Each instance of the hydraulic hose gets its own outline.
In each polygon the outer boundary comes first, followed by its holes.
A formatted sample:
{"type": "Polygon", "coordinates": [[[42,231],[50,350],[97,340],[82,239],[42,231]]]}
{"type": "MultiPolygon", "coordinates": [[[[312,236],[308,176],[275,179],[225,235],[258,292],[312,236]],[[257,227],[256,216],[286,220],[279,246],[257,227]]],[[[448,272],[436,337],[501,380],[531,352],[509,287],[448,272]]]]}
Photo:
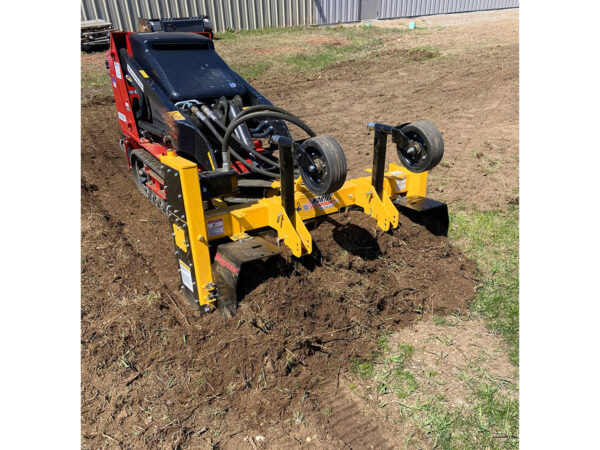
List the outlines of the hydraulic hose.
{"type": "Polygon", "coordinates": [[[303,122],[293,114],[280,107],[272,105],[261,104],[249,107],[241,111],[239,115],[235,118],[240,118],[248,114],[252,113],[256,111],[272,111],[277,112],[288,115],[302,122],[303,126],[299,126],[311,136],[309,137],[314,137],[315,133],[303,122]]]}
{"type": "MultiPolygon", "coordinates": [[[[223,156],[224,160],[223,164],[223,168],[229,169],[230,165],[228,157],[229,153],[237,160],[250,170],[260,174],[264,176],[269,177],[274,179],[278,179],[280,175],[259,168],[249,163],[245,160],[234,150],[230,148],[228,152],[223,152],[223,156]],[[227,163],[225,162],[227,157],[227,163]]],[[[192,111],[207,127],[210,130],[220,143],[222,143],[223,139],[215,128],[210,122],[206,116],[197,109],[192,111]]],[[[238,141],[238,143],[243,144],[238,141]]]]}
{"type": "MultiPolygon", "coordinates": [[[[208,117],[202,113],[198,107],[194,105],[190,109],[193,114],[204,123],[204,124],[217,138],[221,143],[221,139],[222,139],[217,131],[211,123],[208,117]]],[[[229,170],[231,165],[230,160],[229,151],[222,151],[222,168],[225,170],[229,170]]]]}
{"type": "Polygon", "coordinates": [[[309,136],[314,137],[315,135],[314,131],[306,124],[302,120],[280,108],[269,105],[257,105],[256,107],[252,107],[245,110],[237,116],[235,120],[230,123],[223,137],[222,146],[223,151],[227,150],[229,142],[233,132],[242,122],[257,118],[268,117],[285,120],[296,125],[308,134],[309,136]],[[247,112],[252,108],[257,108],[253,111],[247,112]]]}
{"type": "MultiPolygon", "coordinates": [[[[226,127],[215,114],[213,110],[209,108],[206,104],[197,102],[199,103],[192,106],[199,108],[203,112],[199,114],[198,109],[191,109],[191,112],[199,118],[202,122],[206,123],[205,118],[201,115],[203,114],[212,120],[214,124],[218,125],[224,133],[226,131],[226,127]]],[[[234,135],[233,138],[240,146],[260,160],[273,167],[268,170],[276,169],[279,170],[279,164],[265,156],[256,150],[252,144],[247,144],[234,135]]],[[[222,141],[222,136],[216,133],[214,129],[209,128],[221,144],[222,141]]],[[[230,158],[223,152],[223,162],[230,158]]]]}

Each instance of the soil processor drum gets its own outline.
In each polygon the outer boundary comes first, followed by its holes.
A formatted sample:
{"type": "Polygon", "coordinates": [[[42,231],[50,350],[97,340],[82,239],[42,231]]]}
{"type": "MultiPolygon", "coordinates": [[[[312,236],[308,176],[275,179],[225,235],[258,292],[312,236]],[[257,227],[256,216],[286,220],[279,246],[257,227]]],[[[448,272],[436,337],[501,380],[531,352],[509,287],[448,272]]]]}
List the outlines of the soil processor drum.
{"type": "Polygon", "coordinates": [[[444,149],[443,139],[435,125],[425,120],[393,126],[376,123],[367,124],[374,133],[374,151],[370,176],[346,180],[347,166],[343,149],[333,137],[318,135],[303,121],[288,111],[275,106],[229,67],[216,53],[211,32],[112,32],[107,58],[122,137],[120,145],[126,155],[136,188],[170,218],[183,292],[190,303],[204,313],[218,308],[228,318],[237,310],[237,281],[244,264],[269,258],[280,253],[280,244],[285,244],[296,258],[312,253],[312,239],[305,222],[351,207],[357,207],[373,218],[383,231],[398,227],[399,211],[424,222],[437,234],[446,233],[449,218],[446,205],[426,197],[427,172],[440,162],[444,149]],[[390,163],[386,172],[386,151],[389,136],[396,149],[401,165],[390,163]],[[303,135],[295,138],[298,129],[303,135]]]}

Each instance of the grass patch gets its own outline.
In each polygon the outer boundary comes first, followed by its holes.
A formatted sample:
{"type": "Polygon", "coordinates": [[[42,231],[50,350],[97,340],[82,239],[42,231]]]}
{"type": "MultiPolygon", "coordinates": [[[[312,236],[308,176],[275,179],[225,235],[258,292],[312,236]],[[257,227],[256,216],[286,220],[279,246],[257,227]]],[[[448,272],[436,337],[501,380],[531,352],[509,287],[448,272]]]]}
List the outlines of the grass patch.
{"type": "Polygon", "coordinates": [[[237,30],[230,29],[224,32],[218,32],[214,33],[214,40],[232,40],[246,36],[252,37],[254,36],[271,35],[297,33],[316,28],[317,27],[305,27],[298,26],[294,27],[267,27],[258,29],[246,30],[237,30]]]}
{"type": "Polygon", "coordinates": [[[320,50],[314,53],[301,52],[290,56],[284,59],[285,64],[291,66],[292,70],[315,71],[321,70],[334,63],[342,60],[350,54],[356,54],[366,47],[368,43],[358,40],[352,44],[344,45],[333,43],[323,45],[320,50]]]}
{"type": "Polygon", "coordinates": [[[486,319],[490,329],[502,335],[509,345],[510,360],[517,366],[519,359],[519,278],[518,271],[519,265],[518,246],[519,242],[518,223],[518,207],[511,207],[507,212],[493,211],[456,211],[451,213],[449,236],[450,240],[468,256],[475,261],[483,281],[471,305],[471,310],[480,314],[486,319]]]}
{"type": "Polygon", "coordinates": [[[433,319],[432,319],[435,324],[443,326],[453,326],[453,324],[449,321],[447,317],[438,316],[434,316],[433,319]]]}
{"type": "Polygon", "coordinates": [[[418,384],[413,373],[411,371],[399,368],[393,370],[391,378],[393,385],[393,389],[397,394],[399,398],[404,399],[417,390],[418,384]]]}
{"type": "Polygon", "coordinates": [[[271,65],[267,60],[263,63],[249,64],[232,64],[231,68],[240,75],[240,76],[248,81],[252,81],[253,79],[257,78],[269,69],[271,65]]]}
{"type": "Polygon", "coordinates": [[[351,369],[352,373],[353,373],[363,379],[370,379],[374,375],[375,371],[375,367],[373,362],[369,360],[365,359],[356,359],[352,361],[351,369]]]}
{"type": "Polygon", "coordinates": [[[465,407],[449,408],[441,397],[424,402],[413,408],[407,408],[407,413],[428,435],[434,444],[434,448],[448,449],[463,448],[518,448],[519,418],[519,409],[518,398],[509,396],[504,393],[495,385],[484,382],[475,383],[471,397],[471,404],[465,407]]]}
{"type": "Polygon", "coordinates": [[[408,60],[416,62],[421,62],[429,60],[437,57],[441,54],[440,50],[435,47],[429,46],[421,46],[419,47],[415,47],[407,50],[406,52],[408,60]]]}
{"type": "Polygon", "coordinates": [[[101,68],[92,68],[94,69],[82,70],[81,75],[81,87],[84,88],[105,87],[109,88],[111,84],[109,74],[107,69],[101,68]]]}
{"type": "Polygon", "coordinates": [[[265,74],[268,70],[276,70],[280,72],[310,72],[319,71],[337,62],[372,55],[383,47],[388,39],[405,32],[407,30],[390,28],[332,26],[330,27],[307,27],[267,28],[255,30],[244,30],[219,33],[215,35],[217,50],[240,75],[250,80],[265,74]],[[269,39],[260,39],[264,35],[269,39]],[[251,54],[252,58],[247,57],[251,54]]]}

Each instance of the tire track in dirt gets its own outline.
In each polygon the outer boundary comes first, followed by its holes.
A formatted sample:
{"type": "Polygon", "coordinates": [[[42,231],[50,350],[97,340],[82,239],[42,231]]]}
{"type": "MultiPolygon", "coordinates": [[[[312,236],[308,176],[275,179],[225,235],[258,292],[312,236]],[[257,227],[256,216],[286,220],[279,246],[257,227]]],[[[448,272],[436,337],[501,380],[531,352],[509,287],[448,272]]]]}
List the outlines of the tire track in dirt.
{"type": "Polygon", "coordinates": [[[357,403],[354,402],[345,396],[342,390],[337,390],[333,387],[333,392],[327,403],[331,409],[331,413],[327,416],[327,424],[335,437],[344,443],[347,448],[354,449],[392,449],[396,447],[389,442],[384,431],[377,423],[377,422],[363,413],[357,403]]]}

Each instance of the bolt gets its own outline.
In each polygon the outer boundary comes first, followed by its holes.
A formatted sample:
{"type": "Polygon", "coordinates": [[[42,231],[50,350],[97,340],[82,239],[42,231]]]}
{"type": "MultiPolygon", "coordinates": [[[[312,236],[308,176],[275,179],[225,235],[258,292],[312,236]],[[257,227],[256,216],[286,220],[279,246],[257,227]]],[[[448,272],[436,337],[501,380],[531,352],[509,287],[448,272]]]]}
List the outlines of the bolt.
{"type": "Polygon", "coordinates": [[[177,177],[179,176],[179,173],[177,172],[176,171],[174,175],[176,176],[174,177],[177,177]]]}
{"type": "Polygon", "coordinates": [[[316,168],[316,166],[312,165],[310,165],[308,169],[311,173],[315,172],[316,168]]]}
{"type": "Polygon", "coordinates": [[[349,194],[349,198],[352,199],[353,198],[353,194],[349,194]]]}
{"type": "Polygon", "coordinates": [[[207,192],[207,188],[205,187],[200,188],[202,189],[202,192],[207,192]]]}
{"type": "Polygon", "coordinates": [[[182,194],[178,194],[177,198],[181,199],[182,198],[182,194]]]}
{"type": "Polygon", "coordinates": [[[407,151],[407,154],[411,155],[415,152],[415,148],[414,147],[410,147],[407,151]]]}
{"type": "Polygon", "coordinates": [[[198,238],[200,242],[204,242],[205,238],[203,236],[199,236],[199,238],[198,238]]]}
{"type": "Polygon", "coordinates": [[[171,169],[167,169],[167,173],[171,173],[172,170],[171,169]]]}
{"type": "Polygon", "coordinates": [[[180,210],[174,210],[174,214],[177,214],[179,211],[180,210]]]}

